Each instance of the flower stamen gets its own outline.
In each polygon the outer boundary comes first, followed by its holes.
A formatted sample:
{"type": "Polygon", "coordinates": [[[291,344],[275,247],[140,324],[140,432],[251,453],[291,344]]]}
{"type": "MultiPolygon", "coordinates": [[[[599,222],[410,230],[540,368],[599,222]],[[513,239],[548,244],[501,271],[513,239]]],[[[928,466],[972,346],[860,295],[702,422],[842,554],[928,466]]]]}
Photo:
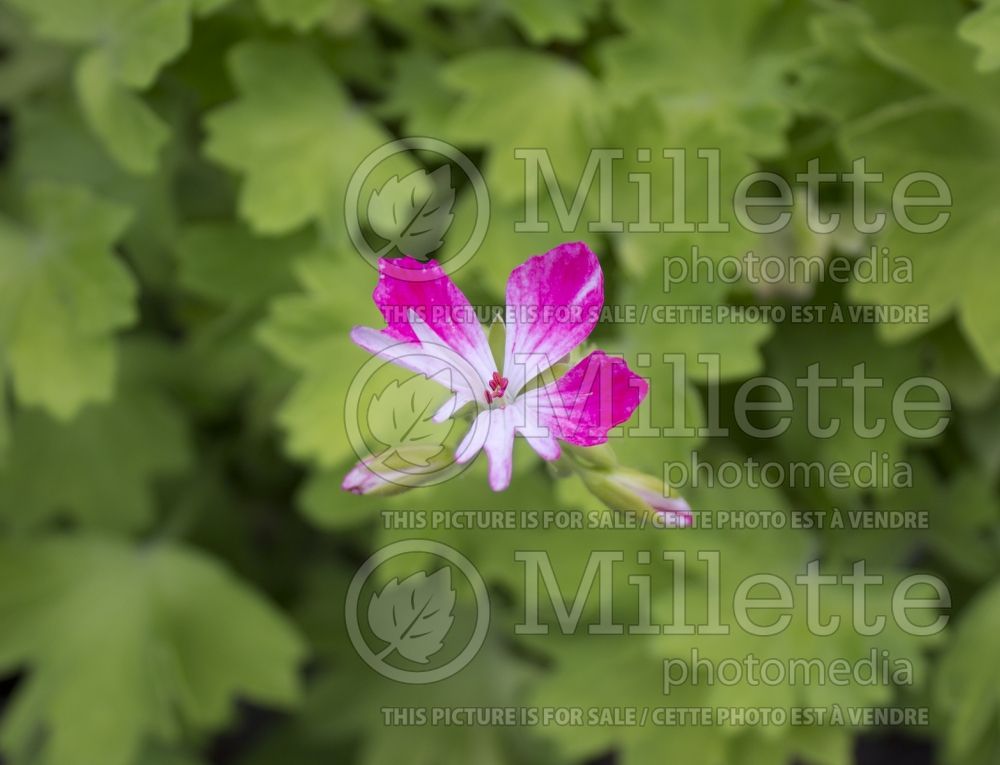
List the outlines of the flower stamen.
{"type": "Polygon", "coordinates": [[[487,404],[492,404],[493,400],[503,398],[509,382],[508,378],[502,376],[495,370],[489,382],[489,390],[485,390],[485,395],[487,404]]]}

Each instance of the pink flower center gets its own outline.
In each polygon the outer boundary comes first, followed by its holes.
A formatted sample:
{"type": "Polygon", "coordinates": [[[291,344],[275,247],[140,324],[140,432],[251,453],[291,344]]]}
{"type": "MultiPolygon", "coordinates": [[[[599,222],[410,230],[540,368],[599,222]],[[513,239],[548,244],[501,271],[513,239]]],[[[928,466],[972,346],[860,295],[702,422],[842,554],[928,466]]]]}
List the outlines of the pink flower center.
{"type": "Polygon", "coordinates": [[[489,382],[489,389],[485,390],[485,396],[487,404],[492,404],[494,400],[502,399],[506,390],[509,380],[505,377],[501,377],[497,371],[494,371],[492,377],[489,382]]]}

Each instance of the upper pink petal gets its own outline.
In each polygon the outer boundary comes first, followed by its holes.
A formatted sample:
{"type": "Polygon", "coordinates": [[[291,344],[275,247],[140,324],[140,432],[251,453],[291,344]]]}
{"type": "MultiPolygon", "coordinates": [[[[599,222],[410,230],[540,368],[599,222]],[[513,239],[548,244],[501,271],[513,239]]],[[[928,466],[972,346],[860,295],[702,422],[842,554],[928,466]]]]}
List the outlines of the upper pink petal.
{"type": "Polygon", "coordinates": [[[481,375],[467,360],[440,339],[415,314],[411,316],[411,326],[420,341],[414,342],[395,339],[386,332],[367,327],[355,327],[350,334],[351,339],[361,347],[376,356],[396,365],[422,375],[452,391],[455,395],[435,414],[435,421],[440,422],[451,416],[463,405],[478,398],[482,386],[481,375]]]}
{"type": "Polygon", "coordinates": [[[558,380],[544,387],[530,391],[523,396],[527,407],[535,407],[534,419],[549,429],[554,437],[578,446],[593,446],[606,442],[608,430],[626,422],[648,393],[648,382],[635,374],[621,358],[607,356],[603,351],[595,351],[582,360],[558,380]]]}
{"type": "Polygon", "coordinates": [[[597,322],[604,300],[603,275],[598,259],[585,243],[578,242],[560,245],[544,254],[530,258],[511,273],[506,290],[507,316],[504,367],[503,374],[509,378],[510,395],[515,397],[529,380],[550,368],[589,336],[597,322]]]}
{"type": "Polygon", "coordinates": [[[415,313],[443,342],[475,367],[485,382],[496,367],[484,330],[466,297],[434,261],[424,263],[409,257],[395,259],[382,258],[379,262],[379,280],[373,295],[374,301],[386,320],[387,326],[384,333],[398,340],[415,342],[420,340],[410,323],[411,312],[415,313]]]}

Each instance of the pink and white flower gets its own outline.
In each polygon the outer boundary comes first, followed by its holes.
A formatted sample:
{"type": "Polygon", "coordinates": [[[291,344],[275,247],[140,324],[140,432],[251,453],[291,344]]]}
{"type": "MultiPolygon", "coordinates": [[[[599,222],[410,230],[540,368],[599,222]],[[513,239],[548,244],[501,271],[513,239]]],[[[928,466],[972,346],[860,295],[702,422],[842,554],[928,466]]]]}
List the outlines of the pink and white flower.
{"type": "Polygon", "coordinates": [[[372,297],[388,323],[384,330],[357,326],[350,334],[354,342],[371,353],[446,385],[454,395],[434,416],[441,422],[471,404],[477,408],[472,426],[456,450],[456,461],[466,463],[484,449],[489,460],[489,483],[496,492],[505,489],[511,481],[514,438],[519,434],[546,461],[560,458],[560,441],[584,447],[605,443],[610,429],[626,421],[648,393],[648,383],[630,370],[624,361],[595,350],[556,380],[550,370],[591,334],[604,303],[603,274],[596,255],[584,243],[568,243],[529,259],[512,271],[506,287],[507,320],[502,370],[497,367],[486,335],[467,299],[435,262],[422,263],[411,258],[379,260],[379,281],[372,297]]]}

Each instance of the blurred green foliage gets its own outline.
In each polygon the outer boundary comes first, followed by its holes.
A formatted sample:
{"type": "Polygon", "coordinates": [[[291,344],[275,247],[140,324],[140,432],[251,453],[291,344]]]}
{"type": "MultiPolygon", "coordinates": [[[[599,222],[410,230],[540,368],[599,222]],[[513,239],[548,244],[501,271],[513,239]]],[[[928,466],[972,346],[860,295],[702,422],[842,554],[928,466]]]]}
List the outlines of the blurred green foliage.
{"type": "MultiPolygon", "coordinates": [[[[862,726],[792,727],[386,728],[380,707],[413,705],[726,706],[923,704],[932,710],[930,727],[909,732],[933,740],[942,764],[988,765],[1000,759],[998,520],[1000,324],[995,246],[1000,239],[1000,3],[917,0],[1,0],[0,5],[0,388],[0,670],[18,677],[0,719],[0,752],[14,765],[194,765],[223,757],[215,737],[241,730],[232,763],[577,763],[614,751],[624,765],[660,762],[847,765],[862,726]],[[462,551],[503,596],[487,645],[463,673],[430,687],[407,687],[384,680],[360,662],[343,633],[343,597],[351,572],[373,549],[413,533],[383,528],[378,513],[392,509],[593,508],[595,501],[573,480],[555,481],[532,454],[518,451],[514,484],[503,496],[489,493],[481,463],[454,481],[384,500],[342,493],[339,481],[357,458],[344,429],[344,397],[366,356],[347,339],[351,326],[382,324],[370,298],[375,274],[355,252],[344,227],[344,195],[353,170],[376,147],[406,134],[438,137],[480,159],[492,197],[491,224],[479,253],[455,277],[476,302],[501,303],[507,273],[524,258],[566,240],[585,238],[603,259],[610,304],[924,304],[931,324],[833,325],[705,324],[601,326],[595,340],[629,359],[672,352],[688,358],[688,379],[654,364],[644,421],[669,426],[671,395],[684,389],[687,425],[704,425],[711,396],[697,354],[721,354],[724,411],[742,380],[764,372],[791,383],[813,364],[843,376],[861,361],[887,382],[872,406],[885,413],[898,380],[929,373],[946,382],[955,405],[948,430],[933,441],[917,441],[891,427],[874,442],[849,433],[819,442],[796,425],[784,438],[625,437],[614,444],[622,463],[659,476],[664,460],[743,460],[859,460],[874,451],[915,465],[912,488],[702,488],[686,496],[697,511],[917,509],[929,513],[930,529],[643,530],[611,537],[629,550],[719,550],[726,561],[725,598],[747,573],[771,572],[790,580],[816,557],[837,572],[864,557],[893,583],[914,566],[944,576],[953,594],[955,628],[935,642],[890,631],[875,643],[914,663],[912,687],[686,687],[661,695],[662,659],[697,647],[705,656],[862,657],[870,646],[856,636],[821,638],[795,627],[778,638],[579,635],[515,641],[522,572],[513,551],[544,548],[559,571],[581,571],[589,551],[609,545],[607,532],[423,530],[462,551]],[[860,156],[887,177],[876,196],[912,170],[936,171],[949,183],[954,199],[949,225],[931,236],[892,227],[865,241],[913,259],[913,279],[768,295],[743,284],[680,282],[665,295],[659,275],[663,257],[687,258],[695,245],[715,258],[744,252],[857,253],[859,245],[799,228],[783,239],[733,230],[668,234],[513,231],[525,209],[522,147],[546,148],[570,191],[594,147],[622,147],[626,170],[642,171],[635,148],[719,148],[724,200],[742,175],[762,167],[793,178],[813,156],[841,174],[860,156]],[[240,703],[284,712],[258,732],[240,703]]],[[[690,220],[705,217],[706,181],[692,158],[684,200],[690,220]]],[[[455,225],[469,225],[473,190],[459,189],[455,225]]],[[[654,209],[675,210],[674,189],[654,185],[654,209]]],[[[634,188],[621,187],[622,217],[633,218],[634,188]]],[[[401,154],[385,178],[419,167],[401,154]]],[[[694,591],[707,586],[702,566],[690,565],[694,591]]],[[[836,415],[850,419],[850,400],[836,400],[836,415]]],[[[850,200],[835,186],[829,210],[850,200]]],[[[597,218],[592,194],[582,220],[597,218]]]]}

